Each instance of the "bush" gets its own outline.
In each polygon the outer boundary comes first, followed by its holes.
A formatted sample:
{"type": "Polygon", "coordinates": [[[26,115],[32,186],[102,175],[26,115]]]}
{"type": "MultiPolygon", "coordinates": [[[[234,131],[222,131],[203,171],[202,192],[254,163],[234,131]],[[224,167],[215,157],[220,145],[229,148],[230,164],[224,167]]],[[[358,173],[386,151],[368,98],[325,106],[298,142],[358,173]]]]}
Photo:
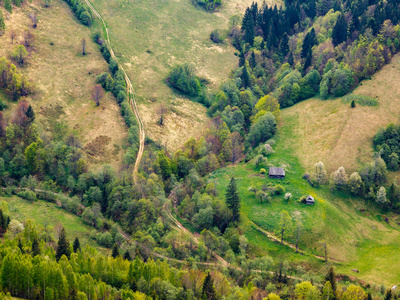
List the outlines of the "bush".
{"type": "Polygon", "coordinates": [[[190,96],[196,96],[200,95],[201,87],[200,80],[194,75],[194,71],[192,67],[187,64],[179,65],[174,67],[169,74],[167,81],[172,87],[181,92],[190,96]]]}
{"type": "Polygon", "coordinates": [[[277,195],[281,195],[281,194],[285,193],[285,188],[281,185],[276,185],[275,188],[275,192],[277,195]]]}
{"type": "Polygon", "coordinates": [[[274,116],[271,112],[267,112],[266,114],[261,117],[258,121],[251,126],[249,133],[246,140],[246,146],[248,147],[252,146],[256,146],[260,143],[262,143],[271,138],[275,134],[277,122],[274,116]]]}
{"type": "Polygon", "coordinates": [[[266,174],[267,173],[266,170],[267,169],[261,168],[260,170],[260,174],[266,174]]]}
{"type": "Polygon", "coordinates": [[[17,193],[18,196],[24,199],[31,201],[35,201],[37,200],[36,195],[37,194],[33,191],[27,190],[23,190],[25,191],[21,191],[17,193]]]}
{"type": "Polygon", "coordinates": [[[299,202],[302,203],[306,203],[307,196],[305,195],[304,195],[300,197],[299,202]]]}
{"type": "Polygon", "coordinates": [[[210,35],[210,39],[215,43],[222,43],[223,41],[222,35],[221,34],[219,30],[213,30],[210,35]]]}
{"type": "Polygon", "coordinates": [[[195,4],[199,5],[205,9],[209,11],[213,11],[218,8],[222,4],[221,0],[193,0],[195,4]]]}

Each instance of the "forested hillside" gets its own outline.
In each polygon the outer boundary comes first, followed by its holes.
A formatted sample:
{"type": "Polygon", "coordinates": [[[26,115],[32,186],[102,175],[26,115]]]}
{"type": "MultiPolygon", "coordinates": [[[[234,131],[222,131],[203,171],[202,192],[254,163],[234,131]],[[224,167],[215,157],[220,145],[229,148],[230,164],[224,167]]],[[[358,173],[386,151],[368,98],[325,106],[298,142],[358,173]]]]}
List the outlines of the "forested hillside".
{"type": "MultiPolygon", "coordinates": [[[[373,145],[375,153],[356,170],[347,171],[343,166],[330,170],[316,156],[309,171],[299,161],[297,135],[301,126],[288,107],[315,95],[323,99],[344,96],[390,61],[399,48],[398,4],[393,1],[287,1],[281,6],[254,3],[247,8],[234,1],[129,2],[69,0],[64,2],[53,0],[26,2],[5,0],[1,4],[0,87],[0,193],[4,200],[0,204],[0,290],[2,298],[19,297],[29,299],[267,299],[398,299],[398,290],[389,288],[400,279],[395,269],[400,241],[399,221],[400,187],[387,171],[399,169],[398,125],[390,125],[376,134],[373,145]],[[286,171],[285,179],[268,178],[269,167],[281,167],[286,171]],[[45,204],[52,217],[47,220],[41,216],[45,204]],[[54,217],[61,208],[60,220],[69,219],[60,225],[54,217]],[[306,199],[311,195],[316,199],[313,205],[306,205],[306,199]],[[20,23],[29,28],[21,32],[20,23]]],[[[350,95],[342,99],[348,110],[379,105],[379,99],[350,95]]]]}

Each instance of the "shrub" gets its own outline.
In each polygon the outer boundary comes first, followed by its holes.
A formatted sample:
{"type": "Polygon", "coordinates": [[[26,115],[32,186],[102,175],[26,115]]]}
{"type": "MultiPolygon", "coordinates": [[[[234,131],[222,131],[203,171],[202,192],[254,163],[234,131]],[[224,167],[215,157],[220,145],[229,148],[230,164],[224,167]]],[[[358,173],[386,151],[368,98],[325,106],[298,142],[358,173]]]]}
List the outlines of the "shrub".
{"type": "Polygon", "coordinates": [[[285,189],[282,185],[278,184],[280,185],[276,185],[275,188],[275,192],[277,195],[281,195],[281,194],[285,193],[285,189]]]}
{"type": "Polygon", "coordinates": [[[284,200],[290,201],[290,200],[292,196],[292,194],[290,193],[286,193],[284,197],[286,199],[284,200]]]}
{"type": "Polygon", "coordinates": [[[167,81],[172,87],[181,92],[190,96],[198,96],[201,91],[201,87],[200,80],[194,75],[194,71],[192,67],[187,64],[179,65],[174,67],[169,74],[167,81]]]}
{"type": "Polygon", "coordinates": [[[305,195],[304,195],[300,197],[299,202],[302,203],[306,203],[307,196],[305,195]]]}
{"type": "Polygon", "coordinates": [[[222,35],[221,34],[219,30],[213,30],[210,35],[210,39],[215,43],[222,43],[223,41],[222,35]]]}
{"type": "Polygon", "coordinates": [[[266,174],[267,173],[266,170],[267,169],[261,168],[260,170],[260,174],[266,174]]]}
{"type": "Polygon", "coordinates": [[[25,191],[21,191],[17,193],[18,196],[24,199],[31,201],[35,201],[37,200],[36,195],[37,194],[33,191],[27,190],[23,190],[25,191]]]}

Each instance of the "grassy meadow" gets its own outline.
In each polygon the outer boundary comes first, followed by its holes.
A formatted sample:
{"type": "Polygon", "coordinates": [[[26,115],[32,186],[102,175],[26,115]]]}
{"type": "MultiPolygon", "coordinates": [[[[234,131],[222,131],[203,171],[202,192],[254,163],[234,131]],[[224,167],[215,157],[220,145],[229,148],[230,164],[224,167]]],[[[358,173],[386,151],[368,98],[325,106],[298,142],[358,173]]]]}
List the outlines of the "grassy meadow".
{"type": "MultiPolygon", "coordinates": [[[[41,135],[51,134],[61,136],[69,131],[74,131],[80,139],[90,165],[94,168],[102,164],[110,164],[119,168],[122,159],[124,142],[127,130],[119,111],[119,107],[110,93],[105,94],[97,108],[91,97],[91,93],[95,84],[95,77],[99,74],[108,70],[107,64],[102,57],[96,45],[92,42],[90,29],[80,24],[74,17],[67,4],[59,0],[52,0],[50,8],[44,8],[43,1],[37,0],[26,2],[22,8],[14,7],[9,20],[6,19],[6,33],[0,37],[0,56],[5,56],[9,59],[11,51],[23,40],[23,35],[31,23],[29,14],[33,12],[37,15],[39,21],[36,29],[30,29],[35,37],[33,48],[30,52],[27,65],[19,69],[27,75],[36,86],[36,92],[30,99],[38,121],[42,129],[41,135]],[[87,55],[81,56],[82,39],[86,40],[87,55]],[[13,44],[9,34],[14,29],[17,34],[13,44]]],[[[15,103],[8,101],[9,107],[13,107],[15,103]]],[[[3,100],[8,98],[0,95],[3,100]]]]}
{"type": "MultiPolygon", "coordinates": [[[[391,213],[384,213],[373,204],[362,199],[354,198],[342,193],[331,193],[328,187],[314,188],[302,177],[305,170],[296,155],[299,144],[296,139],[299,117],[285,118],[285,126],[280,128],[276,139],[275,152],[268,157],[268,165],[255,167],[252,161],[224,168],[216,171],[210,175],[209,180],[215,182],[220,195],[223,195],[229,180],[233,176],[237,179],[242,206],[241,210],[243,218],[242,228],[255,254],[267,254],[280,259],[284,258],[295,262],[302,261],[311,268],[322,273],[326,271],[326,267],[322,261],[315,258],[311,255],[324,255],[323,243],[327,243],[328,257],[334,260],[339,272],[365,280],[378,283],[382,282],[388,285],[397,283],[400,279],[400,275],[395,270],[396,262],[400,257],[400,229],[398,216],[391,213]],[[272,232],[279,237],[279,226],[280,214],[281,210],[286,210],[295,222],[301,222],[301,236],[299,246],[304,255],[297,254],[287,246],[271,241],[265,236],[254,229],[254,224],[265,230],[272,232]],[[270,203],[260,203],[252,192],[247,189],[251,186],[259,189],[268,182],[274,185],[280,184],[285,187],[286,191],[292,193],[292,199],[287,202],[282,195],[274,196],[270,203]],[[285,167],[286,177],[282,180],[268,178],[268,175],[261,175],[259,171],[263,167],[268,170],[269,166],[285,167]],[[300,197],[309,194],[315,197],[316,203],[313,207],[296,202],[300,197]],[[389,224],[384,223],[385,216],[390,219],[389,224]],[[358,269],[360,273],[353,273],[351,269],[358,269]]],[[[295,244],[295,238],[293,233],[287,240],[295,244]]]]}
{"type": "Polygon", "coordinates": [[[302,166],[307,170],[311,170],[314,164],[319,161],[323,161],[329,173],[341,166],[345,167],[348,172],[356,170],[363,164],[372,160],[372,139],[380,127],[385,127],[391,122],[395,123],[399,122],[400,104],[400,86],[396,83],[400,77],[400,55],[392,57],[392,62],[384,67],[369,80],[363,80],[350,96],[361,95],[377,100],[378,106],[362,106],[357,104],[355,108],[351,108],[349,103],[345,103],[348,96],[343,97],[344,101],[340,99],[328,100],[312,99],[304,101],[282,111],[283,127],[292,126],[293,119],[297,120],[293,135],[285,136],[286,142],[297,145],[293,149],[296,153],[302,166]]]}
{"type": "Polygon", "coordinates": [[[226,43],[218,45],[210,41],[209,36],[214,29],[227,30],[230,17],[234,15],[243,15],[247,6],[251,5],[254,0],[233,0],[225,1],[219,12],[211,13],[194,6],[190,0],[140,0],[136,1],[128,0],[113,1],[93,0],[93,4],[106,21],[109,28],[111,42],[118,57],[123,64],[134,85],[136,95],[139,100],[139,107],[147,135],[173,151],[179,148],[192,136],[196,137],[201,133],[207,120],[206,110],[202,105],[194,103],[171,90],[164,82],[170,69],[177,64],[188,63],[194,66],[197,74],[209,81],[211,88],[216,88],[226,79],[231,71],[238,64],[238,58],[234,55],[235,49],[226,43]],[[168,109],[164,126],[156,126],[157,116],[157,109],[161,102],[165,103],[168,109]]]}
{"type": "Polygon", "coordinates": [[[78,237],[82,247],[87,244],[93,247],[95,247],[104,252],[109,250],[100,247],[94,240],[90,238],[90,233],[94,228],[87,225],[82,222],[82,218],[67,212],[53,203],[51,203],[40,200],[33,202],[31,202],[16,196],[10,197],[0,197],[0,202],[3,208],[5,205],[1,202],[5,202],[11,219],[15,219],[23,223],[24,222],[29,219],[34,221],[37,227],[42,228],[45,226],[43,225],[54,227],[60,224],[65,228],[69,241],[72,243],[76,237],[78,237]]]}

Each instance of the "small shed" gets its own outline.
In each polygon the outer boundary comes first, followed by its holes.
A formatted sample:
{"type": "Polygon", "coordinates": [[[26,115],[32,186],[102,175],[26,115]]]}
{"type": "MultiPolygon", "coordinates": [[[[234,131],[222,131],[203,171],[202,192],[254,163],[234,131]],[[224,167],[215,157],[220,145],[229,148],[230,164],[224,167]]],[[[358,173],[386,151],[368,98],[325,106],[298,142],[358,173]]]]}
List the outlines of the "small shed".
{"type": "Polygon", "coordinates": [[[314,205],[315,201],[313,197],[310,195],[308,195],[306,199],[306,204],[310,205],[314,205]]]}
{"type": "Polygon", "coordinates": [[[269,170],[269,177],[272,178],[283,179],[285,176],[285,172],[283,168],[275,167],[270,167],[269,170]]]}

